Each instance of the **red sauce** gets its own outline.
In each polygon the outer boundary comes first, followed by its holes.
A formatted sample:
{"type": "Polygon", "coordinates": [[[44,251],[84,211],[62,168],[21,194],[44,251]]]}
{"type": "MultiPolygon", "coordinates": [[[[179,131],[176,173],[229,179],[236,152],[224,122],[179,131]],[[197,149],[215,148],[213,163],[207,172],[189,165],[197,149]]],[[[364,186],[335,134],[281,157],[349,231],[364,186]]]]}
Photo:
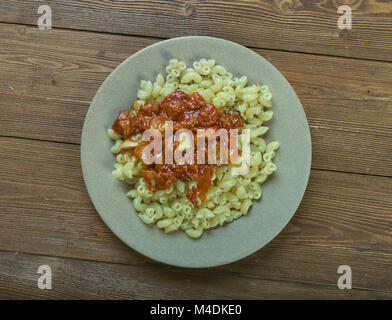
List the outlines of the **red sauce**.
{"type": "MultiPolygon", "coordinates": [[[[112,128],[114,131],[122,135],[124,139],[129,138],[139,132],[152,128],[158,128],[169,120],[173,121],[173,135],[178,130],[184,128],[192,130],[195,133],[197,129],[204,129],[213,128],[214,130],[239,128],[243,126],[244,120],[237,111],[217,109],[213,104],[206,103],[199,93],[195,92],[190,94],[178,90],[168,95],[161,103],[157,102],[152,102],[142,106],[136,111],[131,112],[125,111],[120,111],[118,116],[113,123],[112,128]]],[[[197,164],[196,159],[197,154],[195,149],[195,158],[194,164],[165,164],[164,159],[162,164],[154,164],[148,165],[143,162],[142,174],[150,190],[161,190],[166,189],[175,184],[178,180],[187,181],[191,180],[197,182],[197,188],[190,189],[186,197],[195,205],[198,205],[197,196],[201,201],[205,201],[205,196],[212,181],[213,169],[217,164],[197,164]]],[[[141,152],[145,144],[143,144],[134,149],[134,155],[141,159],[141,152]]],[[[195,147],[196,149],[196,135],[195,135],[195,147]]]]}

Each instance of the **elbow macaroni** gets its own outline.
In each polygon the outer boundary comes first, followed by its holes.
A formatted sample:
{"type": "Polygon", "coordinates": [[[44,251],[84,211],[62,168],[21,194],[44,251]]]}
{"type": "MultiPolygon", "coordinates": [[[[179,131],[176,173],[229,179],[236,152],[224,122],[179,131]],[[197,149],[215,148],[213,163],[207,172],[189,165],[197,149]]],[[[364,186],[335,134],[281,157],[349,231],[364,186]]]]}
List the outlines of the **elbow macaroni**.
{"type": "MultiPolygon", "coordinates": [[[[166,233],[181,229],[191,238],[199,238],[205,230],[211,229],[247,215],[252,205],[252,199],[260,199],[262,195],[261,185],[276,171],[276,166],[273,162],[276,150],[280,147],[277,141],[267,143],[264,138],[269,128],[265,123],[273,118],[273,112],[269,109],[272,105],[272,95],[268,86],[255,84],[249,86],[247,76],[235,77],[222,66],[216,64],[214,59],[201,59],[193,63],[191,68],[187,68],[185,63],[176,59],[171,59],[166,67],[166,77],[158,73],[154,82],[142,80],[137,95],[138,100],[133,104],[134,109],[138,109],[142,105],[152,101],[161,101],[170,93],[176,90],[182,90],[187,93],[197,91],[207,103],[212,103],[218,108],[232,108],[240,112],[245,121],[244,127],[250,129],[251,145],[250,166],[249,171],[245,176],[232,177],[231,170],[235,165],[231,164],[215,167],[211,185],[206,197],[206,201],[195,207],[186,197],[186,193],[197,184],[193,181],[187,182],[181,181],[165,190],[149,191],[141,174],[141,162],[128,154],[121,148],[124,142],[119,134],[111,129],[107,130],[108,136],[114,141],[111,151],[116,157],[116,162],[112,173],[115,178],[124,181],[132,186],[127,196],[132,199],[133,205],[142,221],[147,224],[155,224],[166,233]]],[[[131,138],[138,144],[142,140],[139,134],[131,138]]],[[[239,134],[239,148],[241,149],[241,134],[239,134]]]]}

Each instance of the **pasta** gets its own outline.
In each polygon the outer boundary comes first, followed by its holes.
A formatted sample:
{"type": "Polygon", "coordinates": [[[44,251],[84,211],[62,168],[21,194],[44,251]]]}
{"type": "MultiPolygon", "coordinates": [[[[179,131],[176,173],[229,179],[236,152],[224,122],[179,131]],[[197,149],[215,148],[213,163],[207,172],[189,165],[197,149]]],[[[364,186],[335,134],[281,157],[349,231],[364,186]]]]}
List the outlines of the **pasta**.
{"type": "MultiPolygon", "coordinates": [[[[184,62],[177,59],[171,59],[166,67],[166,76],[158,74],[155,81],[142,80],[133,107],[135,111],[150,102],[160,102],[169,94],[177,90],[181,90],[188,94],[195,92],[199,93],[206,103],[212,103],[219,109],[229,109],[236,110],[245,121],[243,128],[250,129],[250,154],[249,169],[247,173],[237,177],[233,176],[231,169],[238,167],[239,165],[231,163],[218,166],[214,168],[211,184],[206,195],[206,200],[194,203],[187,198],[187,193],[196,187],[196,181],[183,181],[179,180],[173,185],[164,190],[150,190],[142,174],[142,161],[127,151],[142,144],[142,135],[138,133],[125,140],[122,135],[112,129],[107,129],[108,136],[114,141],[110,151],[116,156],[116,162],[112,173],[115,178],[125,182],[132,187],[126,195],[132,199],[133,205],[142,221],[147,224],[155,224],[166,233],[181,229],[191,238],[199,238],[205,230],[211,229],[232,221],[248,214],[254,200],[262,198],[262,185],[277,169],[273,161],[279,145],[278,141],[266,142],[264,136],[270,128],[265,124],[272,119],[273,113],[270,109],[272,105],[272,95],[267,85],[253,84],[249,86],[247,76],[235,77],[224,66],[216,64],[214,59],[201,59],[192,63],[192,67],[188,67],[184,62]]],[[[238,134],[238,147],[242,149],[242,133],[238,134]]],[[[181,137],[180,143],[185,148],[190,144],[181,137]]],[[[157,129],[163,130],[162,126],[157,129]]]]}

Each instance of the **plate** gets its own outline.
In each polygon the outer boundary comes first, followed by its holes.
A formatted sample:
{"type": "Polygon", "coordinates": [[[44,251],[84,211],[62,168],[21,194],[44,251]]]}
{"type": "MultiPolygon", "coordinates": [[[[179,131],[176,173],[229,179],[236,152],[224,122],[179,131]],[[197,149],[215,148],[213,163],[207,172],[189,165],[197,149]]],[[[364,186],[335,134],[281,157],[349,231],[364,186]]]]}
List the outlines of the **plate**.
{"type": "Polygon", "coordinates": [[[185,267],[210,267],[229,263],[243,258],[255,252],[271,241],[284,227],[294,214],[304,194],[309,177],[311,165],[311,138],[306,116],[300,102],[293,89],[281,73],[265,59],[253,51],[238,44],[221,39],[210,37],[193,36],[176,38],[159,42],[143,49],[126,59],[108,76],[97,92],[86,116],[81,139],[81,161],[84,179],[90,197],[98,213],[109,228],[124,242],[138,252],[150,258],[167,264],[185,267]],[[127,185],[113,177],[111,173],[116,159],[110,151],[112,143],[106,132],[121,109],[127,108],[135,101],[138,88],[141,80],[154,80],[158,73],[164,74],[168,60],[174,57],[185,62],[189,65],[200,58],[215,59],[217,64],[221,64],[235,76],[247,75],[249,84],[256,83],[268,85],[272,93],[274,117],[269,123],[270,129],[265,137],[267,141],[277,140],[281,144],[274,161],[277,166],[277,171],[263,186],[263,196],[261,200],[255,201],[249,213],[237,220],[224,226],[204,233],[200,239],[191,239],[182,231],[166,234],[154,225],[146,225],[138,217],[130,199],[126,197],[127,185]]]}

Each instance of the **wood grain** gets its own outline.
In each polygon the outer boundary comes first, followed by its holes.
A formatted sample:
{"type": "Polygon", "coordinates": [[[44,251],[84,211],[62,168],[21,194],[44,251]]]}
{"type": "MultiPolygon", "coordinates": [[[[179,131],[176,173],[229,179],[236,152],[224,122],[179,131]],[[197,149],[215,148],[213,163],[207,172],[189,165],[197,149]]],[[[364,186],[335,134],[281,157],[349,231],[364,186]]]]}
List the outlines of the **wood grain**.
{"type": "MultiPolygon", "coordinates": [[[[355,288],[363,290],[376,290],[388,295],[392,295],[392,237],[391,233],[392,221],[391,211],[392,207],[392,179],[388,178],[313,170],[305,197],[293,219],[280,235],[264,248],[251,256],[236,263],[208,270],[205,274],[228,274],[243,278],[291,282],[304,285],[336,287],[337,269],[340,264],[349,264],[355,271],[355,288]]],[[[140,269],[163,268],[162,272],[184,273],[207,281],[198,271],[185,271],[181,268],[167,267],[147,259],[125,246],[102,222],[91,204],[83,184],[79,160],[79,145],[39,141],[2,137],[0,141],[0,220],[0,250],[101,261],[131,265],[140,269]]],[[[267,293],[256,292],[252,297],[265,297],[267,293]]],[[[280,290],[267,294],[285,296],[280,290]]],[[[302,292],[297,297],[310,297],[302,292]]],[[[236,282],[230,284],[236,286],[236,282]]]]}
{"type": "Polygon", "coordinates": [[[233,1],[172,0],[157,1],[51,0],[54,29],[43,31],[37,29],[37,8],[48,1],[0,0],[0,299],[147,299],[278,299],[392,299],[392,293],[392,143],[392,8],[392,2],[379,0],[314,1],[306,0],[259,0],[233,1]],[[185,269],[164,265],[146,258],[126,246],[106,227],[93,207],[84,186],[80,165],[79,141],[85,113],[100,84],[117,65],[131,54],[163,38],[197,34],[221,37],[252,47],[280,70],[293,86],[302,102],[310,124],[313,144],[313,160],[311,176],[305,196],[293,219],[271,243],[251,256],[232,264],[208,269],[185,269]],[[337,6],[348,3],[353,9],[353,29],[345,32],[337,28],[337,6]],[[43,264],[51,265],[53,272],[53,291],[38,290],[37,285],[37,267],[43,264]],[[353,273],[353,290],[340,290],[336,287],[338,266],[345,264],[351,266],[353,273]]]}
{"type": "MultiPolygon", "coordinates": [[[[168,38],[189,35],[204,35],[220,37],[253,47],[272,49],[384,60],[392,60],[392,5],[391,1],[373,0],[342,0],[336,1],[322,0],[318,1],[306,0],[248,0],[244,1],[226,0],[222,1],[178,0],[151,1],[147,0],[133,1],[112,1],[96,0],[82,1],[70,0],[66,1],[52,0],[50,4],[53,16],[53,27],[96,31],[168,38]],[[340,15],[336,9],[343,4],[351,5],[353,26],[351,30],[340,30],[337,25],[340,15]]],[[[10,1],[0,0],[0,21],[15,23],[36,25],[39,17],[37,10],[40,5],[48,5],[46,0],[16,0],[10,1]]]]}
{"type": "MultiPolygon", "coordinates": [[[[158,40],[136,37],[58,30],[43,32],[30,27],[0,24],[0,36],[4,45],[0,49],[0,135],[21,137],[62,142],[79,143],[84,116],[93,97],[100,84],[115,66],[131,54],[158,40]]],[[[388,176],[392,176],[392,168],[390,161],[392,154],[392,96],[389,91],[392,86],[392,64],[384,62],[367,61],[263,50],[255,50],[281,70],[293,86],[302,102],[310,124],[313,143],[313,168],[388,176]]]]}
{"type": "Polygon", "coordinates": [[[383,291],[370,291],[353,288],[352,290],[340,290],[335,286],[329,286],[296,282],[286,282],[273,280],[260,277],[242,277],[234,273],[219,273],[208,270],[202,270],[163,268],[151,265],[147,266],[134,266],[34,255],[0,252],[0,299],[145,299],[195,299],[250,299],[288,299],[295,295],[304,299],[389,299],[392,293],[383,291]],[[39,266],[44,264],[50,266],[52,271],[52,290],[41,290],[37,288],[37,281],[40,275],[36,273],[39,266]]]}

